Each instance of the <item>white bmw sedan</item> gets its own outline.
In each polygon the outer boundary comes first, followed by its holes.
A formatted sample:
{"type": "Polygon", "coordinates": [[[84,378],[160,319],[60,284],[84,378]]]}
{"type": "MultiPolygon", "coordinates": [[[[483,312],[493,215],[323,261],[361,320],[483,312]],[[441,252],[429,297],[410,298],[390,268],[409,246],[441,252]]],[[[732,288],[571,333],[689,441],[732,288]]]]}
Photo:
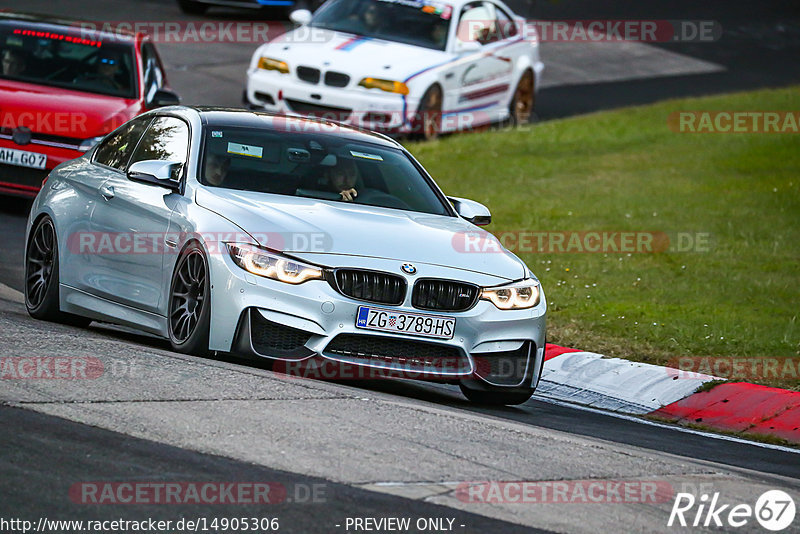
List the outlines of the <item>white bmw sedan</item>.
{"type": "Polygon", "coordinates": [[[412,134],[429,140],[441,132],[452,132],[510,119],[518,124],[527,122],[531,115],[542,69],[536,32],[499,0],[329,0],[314,15],[304,10],[293,12],[292,19],[301,26],[258,48],[253,55],[248,69],[245,99],[248,107],[270,111],[324,117],[390,134],[412,134]]]}
{"type": "Polygon", "coordinates": [[[474,201],[446,197],[418,162],[396,142],[385,136],[321,120],[209,108],[169,107],[140,115],[110,134],[91,151],[54,169],[34,201],[27,226],[25,301],[30,315],[39,319],[81,324],[95,320],[129,326],[167,338],[175,350],[195,354],[231,353],[287,363],[334,362],[351,368],[388,371],[388,375],[458,382],[467,398],[483,403],[516,404],[526,401],[535,390],[543,364],[546,302],[539,282],[522,261],[476,225],[490,222],[489,210],[474,201]]]}

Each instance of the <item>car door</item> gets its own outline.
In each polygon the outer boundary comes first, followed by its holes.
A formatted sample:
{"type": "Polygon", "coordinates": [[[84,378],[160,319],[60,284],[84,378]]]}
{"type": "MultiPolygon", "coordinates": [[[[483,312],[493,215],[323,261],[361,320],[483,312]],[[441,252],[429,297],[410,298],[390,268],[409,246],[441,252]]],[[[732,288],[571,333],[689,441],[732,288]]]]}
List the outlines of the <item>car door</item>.
{"type": "Polygon", "coordinates": [[[141,117],[128,122],[107,136],[97,147],[92,154],[91,159],[80,165],[65,179],[71,187],[71,194],[66,199],[69,203],[69,213],[76,215],[71,217],[63,249],[61,283],[96,295],[102,283],[97,274],[96,269],[98,248],[104,243],[92,223],[94,211],[108,202],[106,184],[112,178],[123,175],[129,159],[150,122],[153,117],[141,117]]]}
{"type": "Polygon", "coordinates": [[[467,4],[462,8],[457,25],[454,46],[456,52],[463,51],[464,60],[456,64],[456,82],[454,111],[468,111],[476,113],[474,123],[480,123],[498,119],[493,114],[490,118],[488,113],[505,103],[511,90],[515,51],[513,42],[516,33],[500,20],[498,16],[509,19],[494,3],[486,1],[475,1],[467,4]]]}
{"type": "MultiPolygon", "coordinates": [[[[164,254],[167,247],[167,231],[173,207],[179,195],[171,189],[159,185],[131,180],[125,173],[116,173],[101,186],[107,195],[106,202],[93,211],[92,224],[101,235],[107,234],[112,245],[111,252],[96,255],[94,266],[96,275],[101,282],[98,288],[101,297],[145,311],[162,313],[161,305],[167,298],[163,295],[166,276],[163,270],[164,254]]],[[[181,119],[171,116],[158,116],[152,120],[133,153],[126,168],[138,161],[150,160],[177,161],[186,162],[189,145],[189,125],[181,119]]]]}

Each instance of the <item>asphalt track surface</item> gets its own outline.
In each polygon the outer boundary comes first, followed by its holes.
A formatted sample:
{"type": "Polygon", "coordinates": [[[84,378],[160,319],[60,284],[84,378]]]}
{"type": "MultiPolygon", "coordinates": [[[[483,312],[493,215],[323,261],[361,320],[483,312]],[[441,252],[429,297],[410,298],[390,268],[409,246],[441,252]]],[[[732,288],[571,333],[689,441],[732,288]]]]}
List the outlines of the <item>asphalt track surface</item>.
{"type": "MultiPolygon", "coordinates": [[[[720,493],[725,501],[751,503],[766,489],[783,489],[800,504],[800,456],[792,451],[649,424],[534,398],[519,408],[478,408],[465,402],[455,387],[423,383],[376,381],[353,384],[287,379],[256,364],[233,359],[212,360],[175,355],[158,339],[96,324],[83,330],[29,320],[17,297],[0,291],[0,356],[97,357],[107,369],[131,369],[87,381],[4,380],[0,387],[0,518],[101,519],[279,517],[282,532],[343,532],[346,517],[453,518],[456,532],[519,532],[524,531],[595,532],[612,528],[628,532],[665,532],[672,500],[655,503],[474,504],[457,499],[454,483],[481,480],[660,480],[678,491],[720,493]],[[85,481],[212,481],[233,482],[266,481],[282,484],[290,495],[316,484],[324,488],[324,498],[267,505],[98,505],[77,503],[69,498],[69,487],[85,481]]],[[[534,3],[533,14],[543,18],[584,19],[590,18],[713,19],[730,29],[731,37],[715,43],[657,45],[664,50],[724,67],[709,73],[547,87],[539,96],[539,116],[547,118],[672,97],[785,85],[800,80],[797,8],[776,3],[715,3],[698,6],[686,2],[595,5],[590,2],[534,3]],[[777,38],[774,30],[780,24],[785,30],[777,38]]],[[[162,47],[174,85],[187,87],[190,100],[235,104],[230,88],[240,81],[252,45],[220,45],[216,63],[199,65],[196,50],[178,46],[162,47]],[[196,84],[203,75],[220,83],[196,84]]],[[[87,5],[99,20],[182,19],[172,2],[31,2],[25,9],[74,15],[87,5]]],[[[20,290],[22,286],[23,237],[28,202],[0,198],[0,283],[20,290]]],[[[242,12],[214,11],[215,18],[239,18],[242,12]]],[[[753,520],[739,532],[763,532],[753,520]]],[[[0,2],[0,6],[18,7],[18,2],[0,2]]]]}

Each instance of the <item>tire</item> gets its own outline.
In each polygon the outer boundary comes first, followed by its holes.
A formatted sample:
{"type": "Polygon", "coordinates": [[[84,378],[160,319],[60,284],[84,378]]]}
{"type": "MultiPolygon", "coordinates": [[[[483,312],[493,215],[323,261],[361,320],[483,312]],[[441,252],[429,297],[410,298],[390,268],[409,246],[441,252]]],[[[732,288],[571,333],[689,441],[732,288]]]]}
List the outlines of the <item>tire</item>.
{"type": "Polygon", "coordinates": [[[168,315],[167,319],[169,339],[172,349],[178,352],[200,356],[209,355],[208,345],[210,322],[210,285],[208,265],[205,255],[199,244],[191,243],[181,252],[173,274],[170,289],[168,315]]]}
{"type": "Polygon", "coordinates": [[[499,388],[492,390],[482,390],[472,389],[466,386],[461,382],[459,386],[465,397],[473,403],[492,406],[511,405],[517,405],[522,404],[532,397],[534,392],[534,388],[519,389],[515,389],[511,391],[505,391],[499,388]]]}
{"type": "Polygon", "coordinates": [[[196,15],[200,15],[204,14],[207,10],[209,6],[192,0],[178,0],[178,4],[182,12],[187,14],[196,15]]]}
{"type": "Polygon", "coordinates": [[[59,268],[57,238],[53,221],[46,216],[38,221],[30,235],[29,241],[26,248],[24,294],[27,311],[33,318],[77,326],[88,326],[90,319],[60,311],[59,302],[59,268]]]}
{"type": "Polygon", "coordinates": [[[438,85],[434,85],[426,90],[423,96],[416,116],[412,124],[412,136],[416,139],[427,141],[435,140],[440,135],[442,124],[442,90],[438,85]]]}
{"type": "Polygon", "coordinates": [[[534,82],[532,71],[526,70],[518,83],[509,106],[510,118],[510,126],[520,126],[530,123],[532,117],[535,104],[534,82]]]}

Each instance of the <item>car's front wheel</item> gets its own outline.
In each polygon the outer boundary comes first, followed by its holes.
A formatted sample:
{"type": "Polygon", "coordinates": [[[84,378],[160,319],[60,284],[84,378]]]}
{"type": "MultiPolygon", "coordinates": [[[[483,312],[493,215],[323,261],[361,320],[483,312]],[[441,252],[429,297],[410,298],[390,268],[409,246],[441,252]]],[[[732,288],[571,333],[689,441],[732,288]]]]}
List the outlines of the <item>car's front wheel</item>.
{"type": "Polygon", "coordinates": [[[462,392],[468,400],[477,404],[496,406],[505,405],[517,405],[522,404],[532,397],[535,388],[516,388],[512,389],[506,388],[475,389],[471,388],[462,381],[459,385],[462,392]]]}
{"type": "Polygon", "coordinates": [[[199,2],[191,0],[178,0],[178,4],[182,12],[189,14],[196,15],[200,15],[204,14],[208,10],[208,6],[199,2]]]}
{"type": "Polygon", "coordinates": [[[45,215],[34,227],[30,235],[26,251],[24,296],[27,310],[32,317],[42,320],[57,322],[79,326],[85,326],[91,323],[90,319],[62,312],[59,303],[59,268],[57,239],[53,221],[45,215]]]}
{"type": "Polygon", "coordinates": [[[179,258],[172,278],[168,322],[170,342],[173,350],[187,354],[204,355],[208,354],[208,347],[210,320],[210,285],[208,263],[202,248],[196,243],[191,243],[184,249],[179,258]]]}

